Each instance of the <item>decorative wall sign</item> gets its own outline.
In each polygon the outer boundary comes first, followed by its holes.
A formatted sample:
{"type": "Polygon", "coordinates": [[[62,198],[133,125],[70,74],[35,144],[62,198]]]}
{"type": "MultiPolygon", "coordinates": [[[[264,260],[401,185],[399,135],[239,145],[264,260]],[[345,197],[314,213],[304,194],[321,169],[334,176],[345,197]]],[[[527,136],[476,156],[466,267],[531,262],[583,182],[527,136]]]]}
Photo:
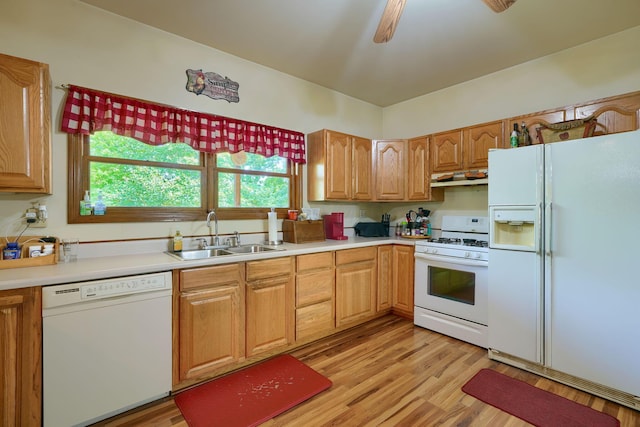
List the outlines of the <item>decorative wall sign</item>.
{"type": "Polygon", "coordinates": [[[186,72],[188,79],[186,86],[186,90],[197,95],[205,95],[213,99],[223,99],[229,102],[239,102],[239,97],[238,92],[239,84],[225,77],[213,72],[205,72],[198,70],[187,69],[186,72]]]}

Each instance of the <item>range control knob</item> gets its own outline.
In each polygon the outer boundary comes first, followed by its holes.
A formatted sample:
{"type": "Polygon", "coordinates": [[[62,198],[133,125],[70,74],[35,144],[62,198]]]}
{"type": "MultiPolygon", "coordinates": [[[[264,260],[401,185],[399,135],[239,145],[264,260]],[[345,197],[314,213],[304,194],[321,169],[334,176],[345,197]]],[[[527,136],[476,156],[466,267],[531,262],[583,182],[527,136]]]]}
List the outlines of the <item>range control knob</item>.
{"type": "Polygon", "coordinates": [[[471,257],[471,253],[469,252],[465,252],[464,256],[466,257],[464,258],[469,258],[471,257]]]}

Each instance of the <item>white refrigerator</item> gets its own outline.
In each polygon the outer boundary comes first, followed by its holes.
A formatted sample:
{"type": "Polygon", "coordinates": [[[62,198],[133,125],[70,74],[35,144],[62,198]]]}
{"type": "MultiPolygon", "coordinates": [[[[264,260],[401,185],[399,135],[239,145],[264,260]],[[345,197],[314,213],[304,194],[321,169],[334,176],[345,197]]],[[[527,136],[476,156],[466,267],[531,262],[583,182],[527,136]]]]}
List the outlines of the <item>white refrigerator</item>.
{"type": "Polygon", "coordinates": [[[640,253],[637,248],[640,244],[640,130],[571,141],[501,150],[492,150],[489,154],[489,199],[490,221],[489,257],[489,353],[515,356],[525,367],[529,364],[607,387],[640,397],[640,253]]]}

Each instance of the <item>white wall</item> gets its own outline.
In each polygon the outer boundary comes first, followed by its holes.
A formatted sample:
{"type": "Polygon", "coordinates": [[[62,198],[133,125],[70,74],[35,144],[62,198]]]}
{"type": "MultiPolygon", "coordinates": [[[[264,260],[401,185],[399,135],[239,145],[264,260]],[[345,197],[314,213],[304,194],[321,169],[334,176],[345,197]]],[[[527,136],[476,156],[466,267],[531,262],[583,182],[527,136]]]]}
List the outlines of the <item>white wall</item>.
{"type": "MultiPolygon", "coordinates": [[[[207,47],[112,14],[75,0],[22,0],[3,2],[0,12],[0,52],[49,64],[53,86],[69,83],[167,104],[191,110],[208,112],[308,133],[323,128],[328,128],[372,138],[382,135],[382,109],[378,107],[207,47]],[[216,72],[238,82],[240,103],[231,103],[186,92],[186,69],[199,69],[216,72]]],[[[15,222],[34,201],[46,202],[49,212],[49,226],[26,234],[44,233],[61,237],[78,236],[83,241],[113,240],[135,238],[166,237],[177,227],[187,236],[209,234],[203,221],[191,223],[149,223],[92,225],[66,223],[67,135],[59,132],[60,114],[66,92],[55,87],[52,94],[53,132],[53,196],[0,194],[0,233],[4,233],[8,224],[15,222]]],[[[266,232],[266,217],[264,221],[221,221],[220,233],[238,231],[266,232]]],[[[327,213],[335,209],[327,207],[322,210],[327,213]]],[[[349,208],[352,216],[355,208],[349,208]]]]}
{"type": "MultiPolygon", "coordinates": [[[[327,128],[374,139],[411,137],[618,94],[639,90],[640,60],[636,44],[640,37],[639,27],[571,49],[383,109],[307,82],[129,20],[74,0],[22,0],[4,2],[0,15],[0,52],[50,64],[53,86],[69,83],[172,105],[182,108],[213,113],[309,133],[318,129],[327,128]],[[240,83],[240,103],[234,103],[197,96],[185,90],[186,78],[185,70],[190,68],[216,72],[240,83]]],[[[0,194],[0,234],[36,200],[47,204],[50,213],[49,226],[32,234],[44,233],[61,237],[77,236],[86,241],[165,237],[178,227],[186,236],[208,234],[203,221],[189,223],[149,223],[92,225],[66,223],[67,145],[66,135],[58,131],[65,91],[53,88],[53,196],[0,194]]],[[[361,220],[378,220],[382,212],[392,212],[392,220],[400,219],[406,210],[421,207],[434,211],[434,226],[438,226],[441,214],[464,212],[475,215],[486,212],[487,191],[485,186],[447,189],[445,202],[412,204],[311,204],[325,213],[343,210],[347,227],[361,220]]],[[[266,232],[266,221],[221,221],[220,232],[266,232]]]]}
{"type": "Polygon", "coordinates": [[[383,114],[383,129],[385,138],[408,138],[491,121],[640,90],[640,51],[637,44],[640,39],[640,26],[631,29],[479,78],[385,108],[383,114]]]}

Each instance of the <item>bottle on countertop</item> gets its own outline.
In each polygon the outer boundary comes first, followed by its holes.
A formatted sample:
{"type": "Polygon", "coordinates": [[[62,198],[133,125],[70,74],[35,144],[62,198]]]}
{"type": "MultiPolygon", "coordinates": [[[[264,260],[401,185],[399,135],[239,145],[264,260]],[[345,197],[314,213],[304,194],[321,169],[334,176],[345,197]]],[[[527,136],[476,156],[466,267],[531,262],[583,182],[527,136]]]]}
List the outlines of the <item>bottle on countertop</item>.
{"type": "Polygon", "coordinates": [[[530,135],[527,127],[526,126],[525,122],[523,120],[521,127],[519,138],[519,146],[527,146],[531,144],[530,135]]]}
{"type": "Polygon", "coordinates": [[[514,122],[513,126],[513,130],[510,136],[510,146],[514,148],[519,146],[518,145],[520,137],[520,133],[518,129],[518,124],[514,122]]]}
{"type": "Polygon", "coordinates": [[[183,237],[180,232],[181,231],[177,230],[173,238],[173,252],[181,252],[183,248],[183,237]]]}
{"type": "Polygon", "coordinates": [[[80,215],[83,216],[91,215],[92,213],[91,201],[88,189],[85,193],[83,200],[80,201],[80,215]]]}
{"type": "Polygon", "coordinates": [[[101,190],[98,195],[98,198],[94,206],[94,215],[104,215],[106,212],[106,205],[103,200],[103,196],[101,190]]]}

